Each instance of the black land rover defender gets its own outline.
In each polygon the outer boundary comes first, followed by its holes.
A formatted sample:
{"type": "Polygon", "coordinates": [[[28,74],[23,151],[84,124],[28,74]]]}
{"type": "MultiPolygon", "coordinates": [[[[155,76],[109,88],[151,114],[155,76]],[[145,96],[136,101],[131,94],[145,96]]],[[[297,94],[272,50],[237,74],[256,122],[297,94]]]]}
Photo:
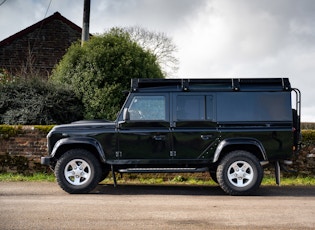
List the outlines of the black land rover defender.
{"type": "Polygon", "coordinates": [[[116,185],[115,172],[128,173],[174,172],[176,173],[209,171],[210,175],[226,193],[233,195],[244,195],[253,193],[260,186],[263,176],[263,167],[269,164],[275,165],[276,179],[280,183],[280,164],[291,164],[292,155],[299,150],[300,124],[300,91],[291,87],[289,80],[285,78],[269,78],[267,79],[132,79],[129,94],[116,120],[112,122],[104,121],[80,121],[65,125],[55,126],[47,136],[49,156],[41,158],[41,163],[49,166],[54,170],[58,183],[62,189],[69,193],[86,193],[92,191],[111,171],[116,185]]]}

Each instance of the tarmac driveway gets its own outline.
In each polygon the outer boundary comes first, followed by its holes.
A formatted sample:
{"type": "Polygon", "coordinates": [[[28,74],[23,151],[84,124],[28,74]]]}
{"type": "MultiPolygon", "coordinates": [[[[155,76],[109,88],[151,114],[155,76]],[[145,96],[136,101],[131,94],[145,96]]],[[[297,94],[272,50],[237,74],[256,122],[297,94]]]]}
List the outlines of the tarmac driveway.
{"type": "Polygon", "coordinates": [[[119,185],[115,188],[111,185],[99,185],[91,194],[79,195],[70,195],[61,190],[56,183],[46,182],[0,182],[0,229],[278,229],[315,229],[315,187],[261,187],[256,196],[248,196],[238,197],[225,195],[219,187],[213,186],[203,186],[119,185]]]}

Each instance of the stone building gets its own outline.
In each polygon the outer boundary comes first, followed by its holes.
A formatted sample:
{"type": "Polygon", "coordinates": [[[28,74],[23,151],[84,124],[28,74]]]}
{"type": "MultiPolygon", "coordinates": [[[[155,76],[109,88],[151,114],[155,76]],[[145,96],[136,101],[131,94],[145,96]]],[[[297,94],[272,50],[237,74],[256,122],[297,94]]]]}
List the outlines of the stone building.
{"type": "Polygon", "coordinates": [[[46,78],[49,76],[53,68],[59,61],[65,53],[67,49],[72,43],[81,39],[81,35],[82,29],[78,26],[62,16],[59,12],[55,12],[54,14],[7,38],[1,41],[0,42],[0,70],[8,73],[14,76],[21,76],[25,77],[32,76],[39,76],[46,78]]]}

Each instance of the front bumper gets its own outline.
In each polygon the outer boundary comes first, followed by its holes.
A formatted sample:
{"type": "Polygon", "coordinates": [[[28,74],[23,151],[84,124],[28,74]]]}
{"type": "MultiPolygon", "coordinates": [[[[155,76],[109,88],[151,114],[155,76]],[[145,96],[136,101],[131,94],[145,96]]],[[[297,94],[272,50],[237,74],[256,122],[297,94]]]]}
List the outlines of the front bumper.
{"type": "Polygon", "coordinates": [[[50,166],[52,161],[52,158],[48,156],[49,157],[41,157],[41,164],[44,165],[50,166]]]}

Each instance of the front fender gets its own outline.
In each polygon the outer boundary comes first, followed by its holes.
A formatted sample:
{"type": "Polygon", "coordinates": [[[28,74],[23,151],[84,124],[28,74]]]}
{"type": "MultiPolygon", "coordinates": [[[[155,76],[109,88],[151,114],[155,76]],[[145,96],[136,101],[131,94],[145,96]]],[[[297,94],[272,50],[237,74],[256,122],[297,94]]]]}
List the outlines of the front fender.
{"type": "Polygon", "coordinates": [[[86,137],[71,137],[67,138],[61,139],[60,140],[56,142],[50,155],[54,158],[58,151],[58,150],[66,145],[87,145],[93,147],[97,152],[97,153],[102,161],[103,162],[105,162],[106,161],[105,154],[101,145],[98,141],[92,138],[86,137]]]}
{"type": "Polygon", "coordinates": [[[258,148],[264,160],[267,160],[267,157],[265,149],[262,144],[261,142],[256,139],[250,138],[228,138],[230,139],[225,139],[220,142],[216,149],[214,156],[213,163],[217,162],[219,159],[220,155],[224,149],[225,147],[233,145],[250,146],[254,146],[258,148]]]}

